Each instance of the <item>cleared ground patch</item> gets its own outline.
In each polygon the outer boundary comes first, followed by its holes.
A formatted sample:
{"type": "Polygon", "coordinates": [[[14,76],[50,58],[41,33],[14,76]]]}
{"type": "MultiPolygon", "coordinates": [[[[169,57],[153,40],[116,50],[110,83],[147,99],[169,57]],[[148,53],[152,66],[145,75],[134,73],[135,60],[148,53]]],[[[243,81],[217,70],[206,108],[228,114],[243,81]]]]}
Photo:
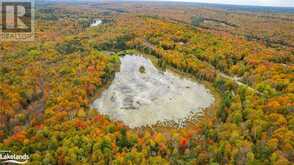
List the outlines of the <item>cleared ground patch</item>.
{"type": "Polygon", "coordinates": [[[214,101],[214,97],[205,87],[205,86],[187,79],[180,78],[173,73],[159,71],[151,62],[151,61],[141,56],[134,56],[128,55],[121,58],[121,67],[120,72],[118,72],[109,88],[103,92],[101,97],[94,101],[93,106],[95,108],[102,114],[110,116],[111,119],[121,121],[132,128],[144,126],[150,126],[162,122],[167,122],[172,121],[179,124],[193,116],[193,114],[201,112],[201,110],[210,106],[214,101]]]}

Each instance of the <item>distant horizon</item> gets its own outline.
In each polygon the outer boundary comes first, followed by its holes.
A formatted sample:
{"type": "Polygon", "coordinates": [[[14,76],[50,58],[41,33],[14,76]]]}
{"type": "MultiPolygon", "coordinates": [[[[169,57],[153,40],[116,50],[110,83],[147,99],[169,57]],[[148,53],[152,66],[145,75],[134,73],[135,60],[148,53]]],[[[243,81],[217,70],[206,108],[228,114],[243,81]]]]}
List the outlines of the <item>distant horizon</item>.
{"type": "MultiPolygon", "coordinates": [[[[39,0],[39,3],[40,1],[57,2],[167,2],[186,3],[204,4],[227,5],[238,6],[242,6],[255,7],[253,6],[260,7],[264,7],[283,8],[294,8],[294,1],[292,2],[286,2],[290,4],[288,5],[281,4],[279,5],[262,3],[258,3],[254,4],[250,3],[250,4],[245,2],[237,3],[229,3],[226,1],[235,1],[233,0],[225,0],[225,2],[215,2],[220,0],[39,0]]],[[[264,1],[262,0],[249,0],[249,2],[254,1],[264,1]]],[[[278,0],[269,0],[273,2],[276,1],[278,0]]],[[[289,0],[285,0],[283,1],[287,1],[289,0]]]]}
{"type": "MultiPolygon", "coordinates": [[[[268,7],[283,7],[294,8],[294,0],[267,0],[266,2],[263,0],[241,0],[243,2],[240,2],[240,0],[200,0],[122,0],[123,1],[128,1],[149,2],[147,1],[154,2],[187,2],[194,3],[213,4],[228,5],[247,6],[251,6],[268,7]]],[[[101,0],[104,1],[109,1],[107,0],[101,0]]],[[[116,0],[116,1],[120,1],[120,0],[116,0]]]]}

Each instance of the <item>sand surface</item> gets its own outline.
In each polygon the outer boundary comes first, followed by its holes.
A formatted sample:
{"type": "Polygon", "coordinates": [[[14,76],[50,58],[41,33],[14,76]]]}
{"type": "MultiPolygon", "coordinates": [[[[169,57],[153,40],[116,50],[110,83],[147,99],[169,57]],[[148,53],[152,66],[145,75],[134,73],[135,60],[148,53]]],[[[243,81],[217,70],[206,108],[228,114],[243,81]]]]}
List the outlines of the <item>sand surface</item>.
{"type": "Polygon", "coordinates": [[[172,121],[178,123],[182,122],[189,118],[194,113],[201,112],[202,109],[210,106],[214,102],[214,98],[205,87],[205,86],[187,79],[181,78],[170,72],[160,72],[151,62],[151,61],[141,56],[134,56],[128,55],[121,58],[121,65],[120,72],[116,73],[115,77],[109,88],[102,93],[102,96],[94,101],[93,106],[95,108],[101,113],[108,116],[112,119],[122,121],[131,128],[146,126],[151,126],[160,122],[168,122],[172,121]],[[145,73],[140,72],[139,70],[142,65],[145,69],[145,73]]]}
{"type": "Polygon", "coordinates": [[[100,19],[95,19],[90,25],[90,27],[94,27],[99,25],[102,24],[102,20],[100,19]]]}

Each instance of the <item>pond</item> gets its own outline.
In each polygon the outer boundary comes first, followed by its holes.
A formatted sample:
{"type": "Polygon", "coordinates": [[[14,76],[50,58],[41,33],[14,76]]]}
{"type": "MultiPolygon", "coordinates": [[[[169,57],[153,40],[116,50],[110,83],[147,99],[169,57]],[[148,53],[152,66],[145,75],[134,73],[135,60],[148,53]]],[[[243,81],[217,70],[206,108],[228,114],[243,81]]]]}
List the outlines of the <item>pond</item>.
{"type": "Polygon", "coordinates": [[[181,78],[174,73],[168,71],[164,72],[160,71],[153,65],[151,61],[142,56],[127,55],[121,58],[121,65],[120,71],[116,74],[114,79],[108,89],[103,92],[100,98],[96,99],[93,104],[93,107],[97,109],[101,114],[108,115],[113,120],[119,120],[131,128],[146,126],[151,126],[159,123],[174,122],[180,124],[192,117],[195,113],[199,113],[205,108],[209,107],[214,101],[213,95],[206,89],[204,85],[192,81],[188,79],[181,78]]]}

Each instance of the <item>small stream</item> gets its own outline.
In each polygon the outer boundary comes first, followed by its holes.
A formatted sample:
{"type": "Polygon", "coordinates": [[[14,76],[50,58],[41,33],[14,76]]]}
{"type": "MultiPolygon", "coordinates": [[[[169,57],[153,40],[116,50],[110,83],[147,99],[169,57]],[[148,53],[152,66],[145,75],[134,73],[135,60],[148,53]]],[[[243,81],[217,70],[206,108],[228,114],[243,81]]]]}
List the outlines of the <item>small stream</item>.
{"type": "Polygon", "coordinates": [[[201,112],[201,110],[210,106],[215,101],[213,96],[204,85],[194,82],[190,80],[181,78],[169,71],[165,72],[160,71],[153,65],[151,61],[141,56],[127,55],[121,58],[121,67],[119,72],[115,76],[114,80],[107,90],[102,93],[101,97],[94,101],[93,106],[99,112],[102,114],[107,115],[112,119],[121,121],[131,128],[146,126],[151,126],[158,123],[169,122],[174,122],[179,124],[191,118],[193,114],[201,112]]]}

